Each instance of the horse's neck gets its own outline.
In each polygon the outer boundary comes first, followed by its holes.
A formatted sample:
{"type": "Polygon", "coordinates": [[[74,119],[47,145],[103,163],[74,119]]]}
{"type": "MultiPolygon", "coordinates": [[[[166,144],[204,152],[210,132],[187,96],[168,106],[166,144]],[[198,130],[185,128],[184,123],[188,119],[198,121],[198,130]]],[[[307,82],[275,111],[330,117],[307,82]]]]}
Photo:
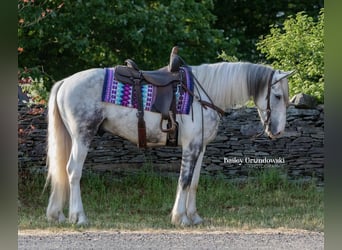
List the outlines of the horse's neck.
{"type": "MultiPolygon", "coordinates": [[[[247,74],[245,74],[243,70],[238,70],[237,65],[225,63],[219,63],[217,64],[211,64],[196,66],[193,67],[194,74],[206,92],[212,100],[214,104],[224,110],[238,106],[243,105],[250,99],[250,95],[248,91],[247,82],[247,74]]],[[[204,94],[200,92],[201,96],[204,94]]]]}

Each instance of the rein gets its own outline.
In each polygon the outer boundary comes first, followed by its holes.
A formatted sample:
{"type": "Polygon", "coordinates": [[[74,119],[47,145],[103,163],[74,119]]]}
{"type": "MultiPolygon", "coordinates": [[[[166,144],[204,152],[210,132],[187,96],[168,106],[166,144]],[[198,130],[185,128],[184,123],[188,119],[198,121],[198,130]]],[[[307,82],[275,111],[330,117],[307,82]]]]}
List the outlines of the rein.
{"type": "Polygon", "coordinates": [[[270,120],[271,114],[270,99],[271,91],[271,87],[279,81],[274,82],[276,83],[272,83],[273,75],[274,77],[275,70],[273,70],[270,76],[270,80],[268,82],[268,87],[266,99],[267,101],[267,106],[266,110],[267,114],[266,119],[264,123],[264,129],[268,124],[269,126],[271,122],[270,120]]]}
{"type": "MultiPolygon", "coordinates": [[[[220,118],[225,114],[225,111],[214,104],[214,103],[209,95],[202,86],[191,70],[189,71],[196,83],[195,87],[199,86],[202,91],[203,91],[205,95],[209,100],[209,102],[202,100],[202,99],[199,93],[199,96],[198,96],[193,92],[190,90],[185,86],[184,87],[185,90],[201,104],[201,106],[207,109],[207,107],[208,107],[214,110],[219,114],[220,118]]],[[[184,60],[184,59],[179,56],[179,58],[183,64],[184,66],[189,67],[187,63],[184,60]]]]}
{"type": "MultiPolygon", "coordinates": [[[[204,129],[203,108],[205,109],[210,108],[217,112],[220,118],[225,114],[225,111],[220,108],[214,104],[214,103],[208,94],[200,83],[191,70],[189,71],[193,79],[195,80],[196,84],[194,84],[194,86],[197,90],[200,95],[197,95],[193,92],[183,85],[183,88],[194,98],[200,103],[201,107],[201,115],[202,119],[201,120],[202,126],[201,141],[202,139],[201,147],[201,151],[205,150],[204,149],[204,129]],[[199,91],[198,90],[198,87],[203,91],[204,95],[208,98],[209,102],[203,100],[199,91]]],[[[189,67],[187,63],[184,60],[184,59],[179,56],[178,56],[183,65],[189,67]]]]}
{"type": "Polygon", "coordinates": [[[214,104],[210,97],[205,91],[200,84],[191,71],[192,76],[195,80],[198,85],[199,85],[207,97],[208,97],[209,101],[209,102],[202,100],[200,96],[198,96],[195,94],[189,89],[185,86],[183,86],[184,89],[201,104],[201,106],[205,108],[206,109],[208,107],[216,111],[220,116],[221,118],[225,113],[225,111],[214,104]]]}

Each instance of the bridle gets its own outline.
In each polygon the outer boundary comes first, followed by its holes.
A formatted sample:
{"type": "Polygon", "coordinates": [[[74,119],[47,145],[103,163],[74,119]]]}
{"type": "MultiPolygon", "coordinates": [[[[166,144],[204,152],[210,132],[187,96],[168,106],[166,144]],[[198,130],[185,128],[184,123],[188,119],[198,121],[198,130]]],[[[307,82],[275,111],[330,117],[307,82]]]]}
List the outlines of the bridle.
{"type": "Polygon", "coordinates": [[[273,70],[270,76],[270,78],[268,82],[268,86],[266,98],[267,102],[266,113],[266,120],[264,122],[264,129],[265,131],[267,125],[268,127],[271,123],[271,113],[270,100],[271,90],[272,86],[276,84],[279,80],[274,83],[272,83],[273,75],[274,77],[275,70],[273,70]]]}
{"type": "Polygon", "coordinates": [[[272,82],[274,74],[277,71],[273,70],[269,78],[269,80],[267,86],[267,92],[266,99],[267,103],[266,110],[266,119],[263,123],[263,129],[261,132],[254,136],[254,138],[260,137],[260,136],[264,134],[265,129],[271,125],[271,109],[270,104],[271,94],[271,90],[272,86],[273,86],[283,79],[289,75],[286,75],[280,78],[274,82],[272,82]]]}

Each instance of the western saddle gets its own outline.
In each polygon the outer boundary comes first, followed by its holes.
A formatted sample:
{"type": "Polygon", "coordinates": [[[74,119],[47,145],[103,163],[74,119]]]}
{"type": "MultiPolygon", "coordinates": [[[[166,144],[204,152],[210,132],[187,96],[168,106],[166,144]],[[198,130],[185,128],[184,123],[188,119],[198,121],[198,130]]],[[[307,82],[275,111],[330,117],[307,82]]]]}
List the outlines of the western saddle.
{"type": "Polygon", "coordinates": [[[115,66],[115,79],[126,84],[131,84],[134,88],[133,98],[135,98],[137,102],[138,132],[138,146],[144,148],[147,146],[146,135],[146,127],[144,117],[144,111],[142,99],[141,86],[146,84],[150,84],[156,87],[156,98],[151,111],[161,113],[160,127],[161,131],[167,133],[167,140],[166,145],[171,146],[177,146],[178,142],[178,124],[176,121],[176,97],[182,89],[181,87],[185,82],[185,72],[179,69],[182,65],[182,59],[177,55],[178,49],[177,47],[173,47],[170,57],[170,61],[169,65],[158,70],[152,71],[146,71],[140,70],[133,60],[127,59],[125,62],[127,66],[115,66]],[[163,120],[168,120],[166,128],[163,127],[163,120]]]}

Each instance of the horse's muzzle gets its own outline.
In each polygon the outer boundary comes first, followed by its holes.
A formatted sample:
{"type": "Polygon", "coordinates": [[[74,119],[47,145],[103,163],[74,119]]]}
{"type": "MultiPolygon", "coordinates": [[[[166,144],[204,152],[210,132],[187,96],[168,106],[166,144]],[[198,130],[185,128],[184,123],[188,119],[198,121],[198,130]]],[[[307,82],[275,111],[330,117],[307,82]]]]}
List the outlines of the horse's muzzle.
{"type": "Polygon", "coordinates": [[[269,139],[274,139],[278,138],[282,135],[283,131],[279,132],[273,134],[272,132],[268,131],[266,131],[267,135],[269,139]]]}

